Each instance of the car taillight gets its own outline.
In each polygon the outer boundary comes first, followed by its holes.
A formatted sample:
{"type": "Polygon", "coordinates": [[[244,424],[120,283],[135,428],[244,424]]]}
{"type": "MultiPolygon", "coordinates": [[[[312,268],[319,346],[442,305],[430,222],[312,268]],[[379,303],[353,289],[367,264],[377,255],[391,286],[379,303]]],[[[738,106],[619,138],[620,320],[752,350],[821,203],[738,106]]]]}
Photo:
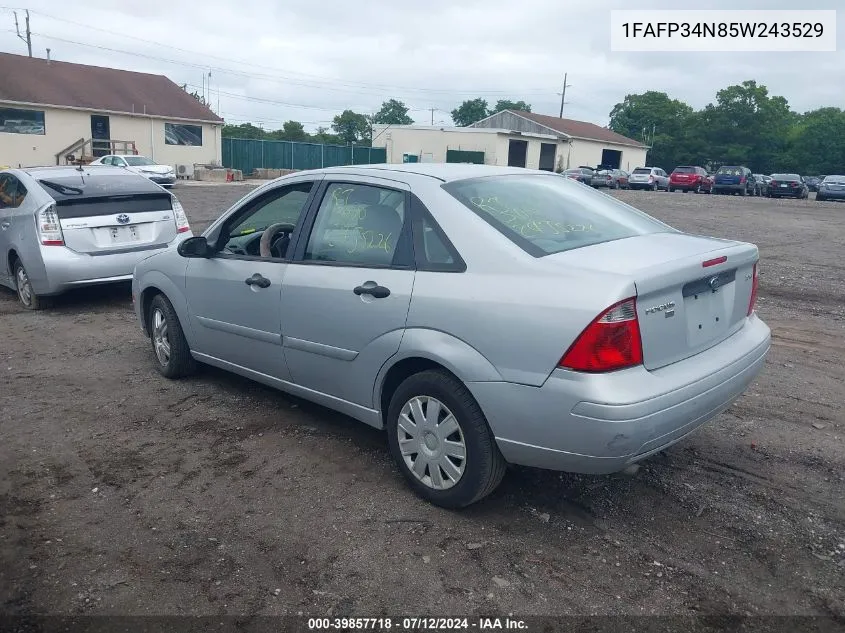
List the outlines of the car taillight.
{"type": "Polygon", "coordinates": [[[653,175],[650,175],[648,180],[650,181],[648,182],[653,182],[654,178],[653,175]]]}
{"type": "Polygon", "coordinates": [[[636,310],[636,297],[631,297],[615,304],[600,314],[580,335],[561,359],[558,365],[564,368],[585,372],[606,372],[642,364],[642,346],[636,310]]]}
{"type": "Polygon", "coordinates": [[[798,187],[798,183],[796,182],[791,182],[790,185],[792,187],[798,187]]]}
{"type": "Polygon", "coordinates": [[[751,294],[747,314],[749,317],[754,311],[757,297],[758,289],[758,263],[755,263],[753,267],[753,274],[751,294]]]}
{"type": "Polygon", "coordinates": [[[63,246],[64,242],[63,235],[57,211],[56,205],[52,204],[40,211],[37,216],[38,228],[39,237],[42,245],[49,246],[63,246]]]}
{"type": "Polygon", "coordinates": [[[746,182],[746,178],[743,176],[741,176],[739,180],[740,185],[741,184],[744,184],[746,182]]]}
{"type": "Polygon", "coordinates": [[[174,221],[175,221],[178,233],[182,233],[190,231],[190,226],[187,217],[181,204],[175,196],[172,196],[172,207],[174,214],[174,221]]]}

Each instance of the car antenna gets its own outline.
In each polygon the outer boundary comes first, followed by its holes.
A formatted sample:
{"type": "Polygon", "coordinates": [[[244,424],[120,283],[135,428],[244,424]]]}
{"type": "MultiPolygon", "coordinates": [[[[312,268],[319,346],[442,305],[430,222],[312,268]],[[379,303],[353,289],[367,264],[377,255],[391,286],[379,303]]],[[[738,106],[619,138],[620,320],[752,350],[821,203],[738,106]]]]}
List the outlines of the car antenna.
{"type": "Polygon", "coordinates": [[[85,173],[83,167],[82,163],[78,164],[76,169],[81,172],[80,177],[82,181],[82,184],[85,184],[84,178],[82,174],[84,174],[85,173]]]}

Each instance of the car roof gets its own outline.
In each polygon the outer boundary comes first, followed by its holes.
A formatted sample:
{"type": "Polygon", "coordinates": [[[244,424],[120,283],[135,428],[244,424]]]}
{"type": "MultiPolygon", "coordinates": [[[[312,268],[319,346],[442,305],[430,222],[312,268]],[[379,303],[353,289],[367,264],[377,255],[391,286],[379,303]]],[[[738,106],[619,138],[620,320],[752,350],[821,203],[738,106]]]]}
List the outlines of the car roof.
{"type": "Polygon", "coordinates": [[[445,182],[485,176],[528,174],[540,174],[547,175],[553,172],[514,167],[505,167],[486,165],[450,163],[405,163],[401,164],[379,164],[332,167],[312,170],[317,173],[332,174],[353,174],[376,177],[387,173],[402,174],[410,174],[426,176],[445,182]]]}

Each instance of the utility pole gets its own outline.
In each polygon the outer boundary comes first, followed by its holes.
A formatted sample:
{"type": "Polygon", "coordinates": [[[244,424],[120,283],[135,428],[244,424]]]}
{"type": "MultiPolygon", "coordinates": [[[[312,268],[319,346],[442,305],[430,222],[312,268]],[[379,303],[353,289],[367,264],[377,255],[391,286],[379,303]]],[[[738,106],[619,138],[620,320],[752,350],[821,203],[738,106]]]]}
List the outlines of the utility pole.
{"type": "Polygon", "coordinates": [[[32,57],[32,49],[30,25],[30,17],[29,10],[25,10],[26,15],[25,20],[25,36],[21,34],[16,11],[14,13],[17,36],[19,38],[27,44],[29,58],[32,57]]]}
{"type": "Polygon", "coordinates": [[[565,103],[565,98],[566,88],[572,86],[567,84],[568,73],[565,73],[564,81],[563,84],[562,93],[558,93],[561,95],[561,101],[559,118],[563,118],[563,111],[565,103]]]}

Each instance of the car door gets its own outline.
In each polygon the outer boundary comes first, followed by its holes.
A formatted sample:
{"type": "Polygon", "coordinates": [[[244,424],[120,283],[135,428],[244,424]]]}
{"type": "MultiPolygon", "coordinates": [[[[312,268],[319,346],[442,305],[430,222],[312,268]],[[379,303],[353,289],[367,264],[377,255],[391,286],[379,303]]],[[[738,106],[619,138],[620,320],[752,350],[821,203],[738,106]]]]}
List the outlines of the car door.
{"type": "Polygon", "coordinates": [[[318,178],[312,176],[275,186],[248,199],[219,225],[210,243],[214,252],[210,258],[188,258],[185,288],[194,340],[193,351],[209,358],[279,379],[289,381],[290,375],[283,355],[280,306],[283,282],[292,250],[286,233],[280,233],[271,257],[260,257],[260,242],[265,229],[280,223],[294,226],[292,239],[296,238],[318,178]]]}
{"type": "Polygon", "coordinates": [[[282,318],[285,354],[294,382],[306,388],[366,407],[374,408],[373,391],[375,377],[384,363],[398,351],[407,318],[415,275],[409,213],[409,187],[403,183],[371,177],[334,178],[325,180],[309,215],[308,230],[299,240],[294,260],[288,267],[282,287],[282,318]]]}
{"type": "Polygon", "coordinates": [[[10,285],[12,281],[12,272],[9,268],[8,255],[11,245],[12,214],[17,206],[15,193],[17,188],[17,179],[10,174],[0,174],[0,258],[0,276],[5,285],[10,285]]]}

